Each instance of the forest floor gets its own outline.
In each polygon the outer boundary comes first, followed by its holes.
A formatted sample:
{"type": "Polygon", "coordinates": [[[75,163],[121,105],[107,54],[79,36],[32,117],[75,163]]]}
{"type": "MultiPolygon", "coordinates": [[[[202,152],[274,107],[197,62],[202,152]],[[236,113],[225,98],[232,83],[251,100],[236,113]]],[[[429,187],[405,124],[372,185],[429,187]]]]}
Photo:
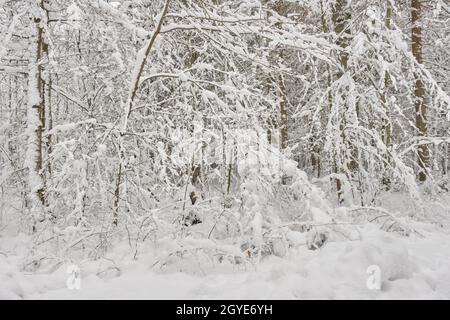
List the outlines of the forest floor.
{"type": "Polygon", "coordinates": [[[232,265],[216,267],[194,262],[182,272],[175,270],[163,270],[153,267],[155,258],[150,249],[146,252],[144,248],[136,261],[126,250],[126,245],[118,245],[103,259],[85,262],[81,266],[80,289],[68,289],[66,282],[68,278],[67,264],[63,264],[50,271],[28,272],[19,271],[24,257],[20,255],[27,243],[27,237],[22,235],[6,238],[0,236],[0,299],[450,299],[450,231],[449,227],[418,223],[413,227],[421,233],[405,237],[381,231],[374,225],[363,226],[361,240],[353,241],[330,242],[320,249],[314,251],[301,247],[291,251],[283,258],[272,256],[266,257],[258,264],[243,267],[232,265]],[[381,268],[381,290],[370,290],[367,286],[367,268],[373,264],[381,268]]]}

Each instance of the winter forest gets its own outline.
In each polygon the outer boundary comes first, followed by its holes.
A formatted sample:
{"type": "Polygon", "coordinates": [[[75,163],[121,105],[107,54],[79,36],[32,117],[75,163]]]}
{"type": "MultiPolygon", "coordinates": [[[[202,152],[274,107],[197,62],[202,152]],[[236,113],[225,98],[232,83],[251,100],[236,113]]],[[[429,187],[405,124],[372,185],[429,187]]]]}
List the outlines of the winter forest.
{"type": "Polygon", "coordinates": [[[443,0],[0,0],[0,299],[450,299],[450,2],[443,0]]]}

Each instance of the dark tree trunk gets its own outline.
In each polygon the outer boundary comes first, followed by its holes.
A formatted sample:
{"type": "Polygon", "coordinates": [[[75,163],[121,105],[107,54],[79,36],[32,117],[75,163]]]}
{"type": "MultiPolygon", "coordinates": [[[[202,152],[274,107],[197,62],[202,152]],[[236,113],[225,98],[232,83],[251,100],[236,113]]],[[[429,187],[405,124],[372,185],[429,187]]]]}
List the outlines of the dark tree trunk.
{"type": "MultiPolygon", "coordinates": [[[[421,0],[411,0],[411,7],[412,29],[412,51],[417,63],[422,64],[423,62],[423,54],[422,49],[423,45],[422,40],[422,28],[421,24],[422,6],[421,0]]],[[[420,136],[427,136],[426,105],[426,90],[420,75],[416,71],[415,78],[415,122],[420,136]]],[[[418,178],[422,182],[426,180],[427,170],[429,163],[429,150],[427,145],[423,144],[418,147],[418,163],[419,167],[418,178]]]]}

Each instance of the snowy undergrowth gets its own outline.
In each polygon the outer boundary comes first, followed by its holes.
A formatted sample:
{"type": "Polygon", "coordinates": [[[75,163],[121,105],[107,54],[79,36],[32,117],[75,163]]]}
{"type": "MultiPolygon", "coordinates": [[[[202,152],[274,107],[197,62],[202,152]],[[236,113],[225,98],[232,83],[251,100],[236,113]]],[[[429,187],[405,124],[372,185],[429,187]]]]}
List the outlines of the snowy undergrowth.
{"type": "Polygon", "coordinates": [[[27,264],[30,247],[30,237],[20,234],[15,236],[4,231],[0,242],[0,299],[207,299],[450,299],[450,238],[448,225],[440,226],[404,218],[404,222],[414,231],[406,237],[396,232],[384,232],[377,223],[356,224],[351,227],[356,231],[348,239],[330,240],[317,250],[308,250],[306,233],[291,231],[291,245],[282,258],[273,254],[262,257],[259,261],[255,258],[246,256],[235,246],[206,239],[197,239],[192,236],[177,240],[167,237],[157,241],[145,241],[140,245],[138,254],[131,249],[128,241],[117,242],[101,259],[86,259],[61,261],[57,264],[43,262],[33,271],[27,264]],[[77,263],[81,271],[81,290],[71,290],[67,288],[67,266],[77,263]],[[381,271],[381,290],[369,290],[366,285],[369,276],[366,272],[370,265],[377,265],[381,271]]]}

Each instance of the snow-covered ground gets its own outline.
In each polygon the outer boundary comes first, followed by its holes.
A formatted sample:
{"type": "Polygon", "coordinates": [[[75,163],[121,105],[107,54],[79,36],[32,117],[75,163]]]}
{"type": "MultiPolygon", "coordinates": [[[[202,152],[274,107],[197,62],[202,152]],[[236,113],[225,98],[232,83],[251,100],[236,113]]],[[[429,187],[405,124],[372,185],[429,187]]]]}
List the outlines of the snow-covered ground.
{"type": "Polygon", "coordinates": [[[13,241],[0,238],[0,299],[450,299],[450,234],[447,229],[429,225],[419,225],[420,235],[416,234],[406,237],[380,231],[374,226],[364,227],[362,240],[327,243],[322,249],[313,251],[300,247],[292,251],[284,258],[272,256],[265,258],[257,265],[215,265],[199,261],[183,272],[155,267],[155,257],[151,252],[151,248],[143,249],[137,260],[133,260],[124,246],[118,246],[108,254],[107,258],[80,264],[81,275],[80,290],[67,288],[68,271],[68,264],[59,265],[56,269],[34,273],[21,272],[23,258],[18,254],[28,239],[17,237],[13,241]],[[369,275],[366,269],[372,265],[379,266],[381,273],[381,290],[370,290],[367,286],[369,275]]]}

